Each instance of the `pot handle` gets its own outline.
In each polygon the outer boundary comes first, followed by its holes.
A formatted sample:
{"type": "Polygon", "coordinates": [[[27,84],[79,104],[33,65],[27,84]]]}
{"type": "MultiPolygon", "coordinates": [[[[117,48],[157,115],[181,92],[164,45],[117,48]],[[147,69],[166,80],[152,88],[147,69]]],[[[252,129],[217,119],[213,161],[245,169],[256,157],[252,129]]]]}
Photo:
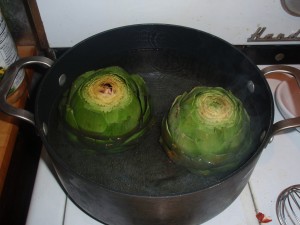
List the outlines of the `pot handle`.
{"type": "Polygon", "coordinates": [[[33,57],[28,57],[19,59],[9,66],[4,75],[3,78],[0,83],[0,110],[12,116],[19,118],[28,122],[32,124],[33,125],[35,125],[34,116],[32,113],[26,110],[22,109],[16,108],[7,103],[6,99],[7,99],[9,91],[10,90],[17,75],[17,74],[22,67],[32,64],[39,64],[50,68],[52,66],[53,62],[52,60],[46,57],[40,56],[31,56],[33,57]]]}
{"type": "MultiPolygon", "coordinates": [[[[263,69],[262,70],[263,74],[266,75],[273,73],[282,73],[287,74],[293,76],[296,80],[299,87],[300,89],[300,70],[299,70],[296,68],[290,66],[282,65],[276,65],[272,66],[269,66],[263,69]]],[[[291,118],[279,121],[274,124],[273,124],[271,132],[272,136],[281,131],[292,128],[300,127],[300,117],[294,117],[296,118],[291,118]]]]}

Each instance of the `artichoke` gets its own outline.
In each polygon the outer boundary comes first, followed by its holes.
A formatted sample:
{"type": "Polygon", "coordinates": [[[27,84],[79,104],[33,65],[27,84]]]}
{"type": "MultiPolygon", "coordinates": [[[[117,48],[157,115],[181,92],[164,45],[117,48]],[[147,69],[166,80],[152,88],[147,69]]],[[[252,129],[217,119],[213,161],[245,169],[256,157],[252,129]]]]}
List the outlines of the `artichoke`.
{"type": "Polygon", "coordinates": [[[68,135],[74,140],[80,140],[86,143],[108,152],[119,152],[125,150],[129,147],[138,142],[138,139],[146,132],[151,116],[151,110],[145,82],[141,76],[133,74],[129,74],[122,68],[115,66],[87,72],[78,77],[73,83],[71,87],[65,94],[60,103],[59,107],[61,116],[69,128],[68,135]]]}
{"type": "Polygon", "coordinates": [[[247,150],[251,142],[250,131],[250,119],[241,101],[230,92],[220,87],[211,87],[197,86],[190,91],[176,97],[167,115],[163,120],[162,125],[162,133],[160,141],[169,158],[176,163],[185,167],[194,173],[204,175],[217,175],[229,173],[237,167],[247,156],[248,152],[247,150]]]}

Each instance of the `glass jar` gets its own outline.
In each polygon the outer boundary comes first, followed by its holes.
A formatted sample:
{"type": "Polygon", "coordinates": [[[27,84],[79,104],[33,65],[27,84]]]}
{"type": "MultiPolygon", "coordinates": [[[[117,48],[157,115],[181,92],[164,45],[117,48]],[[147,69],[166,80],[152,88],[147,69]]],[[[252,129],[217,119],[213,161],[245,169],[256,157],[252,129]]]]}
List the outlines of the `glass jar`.
{"type": "MultiPolygon", "coordinates": [[[[17,60],[19,59],[16,46],[10,33],[4,18],[0,9],[0,81],[5,74],[5,70],[13,63],[17,60]]],[[[25,76],[25,72],[22,68],[18,73],[10,90],[9,94],[8,103],[12,103],[18,100],[23,94],[26,88],[25,76]]]]}

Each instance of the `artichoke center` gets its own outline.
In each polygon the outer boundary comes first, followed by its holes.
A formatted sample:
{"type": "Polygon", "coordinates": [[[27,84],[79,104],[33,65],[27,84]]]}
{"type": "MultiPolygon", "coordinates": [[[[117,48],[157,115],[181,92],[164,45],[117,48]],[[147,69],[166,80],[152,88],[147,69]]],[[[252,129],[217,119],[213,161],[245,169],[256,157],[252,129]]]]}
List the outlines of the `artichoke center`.
{"type": "Polygon", "coordinates": [[[101,85],[99,92],[100,90],[100,93],[108,95],[110,95],[114,94],[113,92],[115,91],[110,83],[104,83],[106,84],[102,84],[102,87],[101,85]]]}
{"type": "Polygon", "coordinates": [[[223,124],[231,120],[232,117],[234,113],[234,105],[230,99],[225,95],[215,95],[217,94],[211,95],[210,93],[206,93],[202,95],[201,95],[198,100],[198,112],[200,117],[208,124],[212,124],[216,125],[223,124]]]}
{"type": "Polygon", "coordinates": [[[83,91],[83,95],[87,102],[98,107],[103,111],[111,111],[115,106],[120,107],[124,106],[129,103],[130,95],[128,92],[128,88],[122,79],[112,74],[108,74],[108,75],[97,77],[93,79],[84,86],[83,91]]]}

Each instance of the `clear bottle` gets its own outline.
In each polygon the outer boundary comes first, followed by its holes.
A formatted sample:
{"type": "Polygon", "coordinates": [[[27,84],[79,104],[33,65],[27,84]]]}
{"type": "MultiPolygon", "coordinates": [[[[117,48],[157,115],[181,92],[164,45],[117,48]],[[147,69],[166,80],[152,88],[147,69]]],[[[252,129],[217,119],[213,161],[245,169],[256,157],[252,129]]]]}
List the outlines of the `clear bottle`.
{"type": "MultiPolygon", "coordinates": [[[[13,63],[17,60],[19,59],[19,58],[16,46],[13,40],[1,11],[1,8],[0,11],[0,81],[4,75],[5,70],[13,63]]],[[[9,102],[13,102],[17,100],[23,93],[26,86],[25,77],[25,72],[24,70],[20,70],[17,75],[11,88],[9,95],[10,97],[9,102]]]]}

